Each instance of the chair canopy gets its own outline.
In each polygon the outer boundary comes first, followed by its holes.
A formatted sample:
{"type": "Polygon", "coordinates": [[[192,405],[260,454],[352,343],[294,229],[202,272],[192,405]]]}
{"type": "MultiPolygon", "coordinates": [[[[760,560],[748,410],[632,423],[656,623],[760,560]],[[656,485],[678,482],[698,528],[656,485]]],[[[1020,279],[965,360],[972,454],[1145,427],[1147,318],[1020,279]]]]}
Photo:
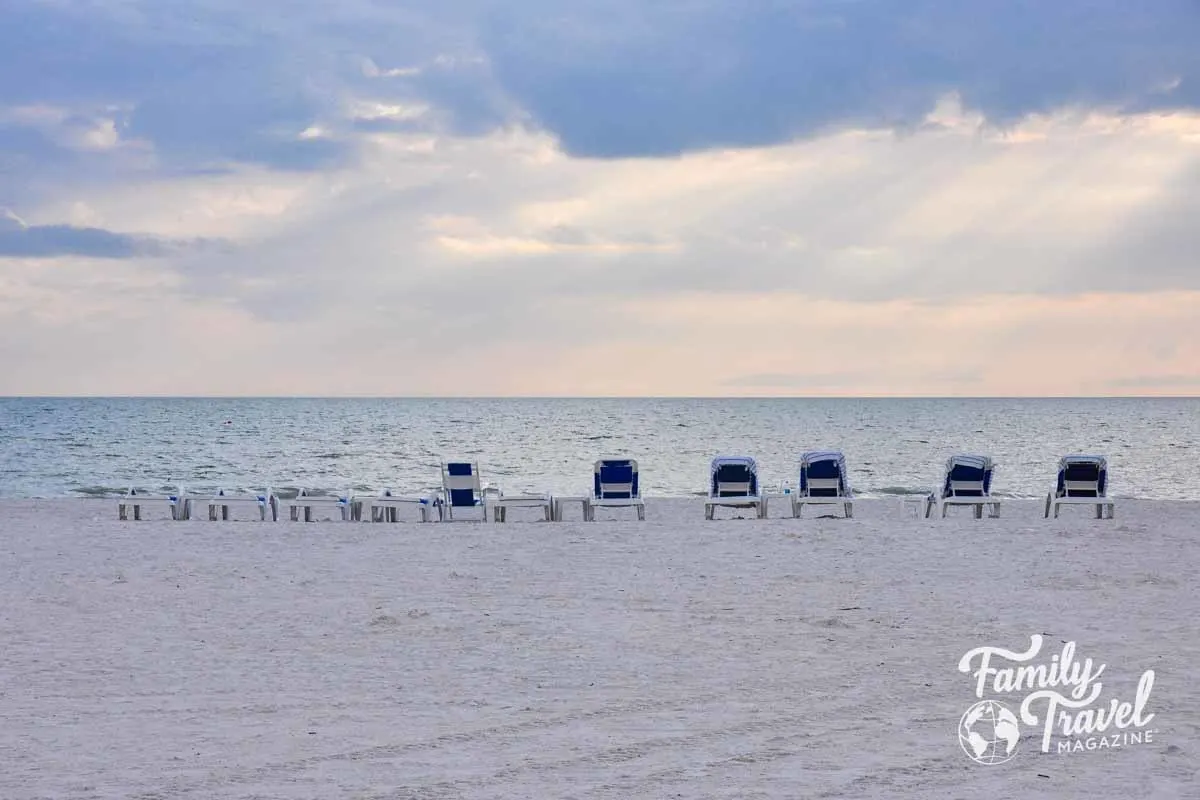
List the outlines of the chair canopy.
{"type": "Polygon", "coordinates": [[[1105,497],[1107,486],[1107,458],[1100,455],[1067,455],[1060,459],[1055,494],[1059,497],[1105,497]]]}
{"type": "Polygon", "coordinates": [[[958,454],[947,460],[946,473],[942,491],[942,497],[978,497],[990,495],[991,484],[994,470],[991,458],[986,456],[958,454]]]}
{"type": "Polygon", "coordinates": [[[799,488],[801,495],[816,497],[838,497],[850,495],[844,455],[839,451],[807,451],[801,457],[799,488]]]}
{"type": "Polygon", "coordinates": [[[752,458],[741,456],[722,456],[713,459],[711,469],[710,497],[758,496],[759,491],[756,461],[752,458]]]}

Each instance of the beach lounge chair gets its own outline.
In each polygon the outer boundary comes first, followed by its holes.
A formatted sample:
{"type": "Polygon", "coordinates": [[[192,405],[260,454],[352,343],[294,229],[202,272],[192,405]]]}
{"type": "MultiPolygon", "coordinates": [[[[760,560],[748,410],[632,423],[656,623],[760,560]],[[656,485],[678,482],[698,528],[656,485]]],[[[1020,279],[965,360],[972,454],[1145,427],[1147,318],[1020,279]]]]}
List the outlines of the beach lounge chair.
{"type": "Polygon", "coordinates": [[[1108,496],[1107,461],[1103,455],[1067,455],[1060,459],[1055,489],[1046,497],[1045,517],[1049,518],[1052,510],[1054,518],[1058,517],[1062,505],[1094,505],[1096,519],[1114,518],[1114,500],[1108,496]]]}
{"type": "Polygon", "coordinates": [[[944,518],[950,506],[964,506],[973,508],[975,518],[982,519],[984,508],[988,507],[989,517],[996,518],[1000,516],[1000,500],[990,495],[994,469],[992,460],[989,456],[967,455],[956,455],[947,460],[942,487],[930,494],[926,500],[925,517],[931,517],[936,510],[938,517],[944,518]]]}
{"type": "Polygon", "coordinates": [[[753,508],[758,518],[766,517],[766,503],[759,486],[756,461],[752,457],[731,456],[715,457],[711,464],[710,492],[705,504],[705,519],[714,520],[716,507],[753,508]]]}
{"type": "Polygon", "coordinates": [[[453,521],[455,510],[478,509],[481,515],[479,521],[487,521],[487,506],[484,500],[484,488],[481,483],[479,470],[477,462],[443,462],[442,467],[442,495],[439,499],[440,519],[453,521]]]}
{"type": "Polygon", "coordinates": [[[278,520],[278,500],[268,486],[261,492],[245,492],[220,488],[208,501],[208,520],[213,521],[229,521],[231,507],[252,505],[257,508],[260,520],[265,521],[269,518],[273,521],[278,520]]]}
{"type": "Polygon", "coordinates": [[[118,520],[128,520],[132,511],[132,519],[136,521],[142,520],[142,508],[160,508],[169,512],[172,520],[180,521],[190,519],[191,502],[182,486],[179,486],[174,493],[162,494],[151,493],[131,487],[118,501],[118,520]]]}
{"type": "Polygon", "coordinates": [[[842,505],[846,519],[853,516],[853,502],[844,455],[838,451],[807,451],[801,457],[799,483],[798,491],[792,494],[792,517],[801,517],[804,505],[842,505]]]}
{"type": "Polygon", "coordinates": [[[390,489],[384,489],[376,496],[356,496],[354,500],[359,518],[375,522],[399,522],[399,508],[413,505],[418,511],[421,523],[431,521],[435,509],[440,509],[437,497],[426,495],[402,495],[390,489]]]}
{"type": "Polygon", "coordinates": [[[590,521],[595,521],[595,508],[602,507],[614,508],[621,507],[631,507],[635,509],[639,520],[645,521],[644,502],[640,493],[638,469],[637,461],[632,459],[605,458],[595,462],[592,494],[586,505],[586,518],[590,521]]]}
{"type": "Polygon", "coordinates": [[[355,519],[353,499],[349,490],[337,495],[315,494],[302,487],[295,498],[281,500],[279,504],[288,509],[290,521],[299,521],[302,510],[304,522],[313,522],[313,509],[329,508],[335,511],[343,522],[355,519]]]}
{"type": "Polygon", "coordinates": [[[509,494],[501,490],[493,495],[485,495],[485,503],[492,508],[493,520],[497,522],[505,522],[508,508],[539,508],[543,510],[546,521],[551,521],[553,517],[553,496],[549,493],[527,493],[509,494]]]}

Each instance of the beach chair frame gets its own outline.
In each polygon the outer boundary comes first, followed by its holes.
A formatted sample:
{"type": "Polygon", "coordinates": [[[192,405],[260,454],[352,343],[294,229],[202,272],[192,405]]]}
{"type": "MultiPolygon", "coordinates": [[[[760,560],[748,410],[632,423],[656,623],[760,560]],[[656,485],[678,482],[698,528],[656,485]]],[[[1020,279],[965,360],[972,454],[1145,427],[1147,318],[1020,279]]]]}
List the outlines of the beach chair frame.
{"type": "Polygon", "coordinates": [[[488,505],[485,501],[486,488],[481,481],[479,466],[477,461],[446,461],[441,464],[442,487],[438,501],[440,521],[456,521],[454,514],[456,510],[478,508],[482,517],[472,521],[487,522],[488,505]]]}
{"type": "Polygon", "coordinates": [[[431,522],[434,512],[440,514],[441,507],[436,495],[404,495],[386,487],[374,496],[356,496],[354,500],[359,518],[366,521],[395,523],[400,521],[399,509],[411,506],[416,507],[421,522],[431,522]]]}
{"type": "Polygon", "coordinates": [[[353,521],[356,517],[352,494],[348,489],[344,492],[335,495],[315,494],[311,492],[306,488],[300,488],[297,494],[294,498],[280,500],[279,505],[287,509],[290,521],[295,522],[302,520],[307,523],[313,521],[313,510],[320,508],[333,508],[337,513],[341,521],[353,521]]]}
{"type": "Polygon", "coordinates": [[[118,520],[125,521],[132,517],[132,521],[142,521],[142,509],[161,508],[168,511],[173,521],[181,521],[190,519],[191,511],[191,500],[183,486],[179,486],[174,493],[161,494],[143,491],[131,486],[117,501],[118,520]]]}
{"type": "Polygon", "coordinates": [[[844,455],[841,451],[807,451],[801,455],[799,484],[797,492],[791,494],[792,514],[793,518],[800,518],[806,505],[818,506],[822,505],[841,506],[845,517],[852,518],[854,502],[844,455]],[[829,471],[823,467],[830,462],[836,466],[836,476],[813,474],[829,471]]]}
{"type": "Polygon", "coordinates": [[[595,521],[595,509],[600,508],[634,508],[639,521],[645,521],[645,505],[641,494],[638,463],[635,459],[615,457],[600,458],[594,463],[592,492],[585,507],[585,516],[588,521],[595,521]]]}
{"type": "Polygon", "coordinates": [[[990,456],[959,454],[950,457],[946,463],[942,486],[927,497],[925,517],[930,518],[936,511],[938,517],[945,518],[950,507],[958,506],[971,508],[976,519],[982,519],[986,508],[989,518],[999,518],[1001,501],[990,494],[996,468],[990,456]]]}
{"type": "Polygon", "coordinates": [[[1067,455],[1060,458],[1056,486],[1047,496],[1044,516],[1058,518],[1061,507],[1074,505],[1095,506],[1095,519],[1114,519],[1115,502],[1108,494],[1108,466],[1106,457],[1097,455],[1067,455]]]}
{"type": "Polygon", "coordinates": [[[753,508],[757,518],[765,518],[767,505],[759,483],[756,461],[752,458],[745,456],[719,456],[712,459],[710,472],[709,493],[705,503],[705,520],[714,520],[717,507],[726,507],[738,509],[753,508]]]}
{"type": "Polygon", "coordinates": [[[248,492],[219,488],[207,502],[208,521],[229,521],[232,507],[251,505],[257,509],[260,521],[266,521],[269,515],[271,521],[278,521],[278,499],[268,485],[262,492],[248,492]]]}

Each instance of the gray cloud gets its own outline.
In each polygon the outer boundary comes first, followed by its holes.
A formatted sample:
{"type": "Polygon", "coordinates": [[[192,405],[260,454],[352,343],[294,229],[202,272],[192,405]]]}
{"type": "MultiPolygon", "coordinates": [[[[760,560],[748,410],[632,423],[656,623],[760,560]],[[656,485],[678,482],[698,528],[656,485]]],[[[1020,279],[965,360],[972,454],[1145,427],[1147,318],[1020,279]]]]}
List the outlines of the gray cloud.
{"type": "Polygon", "coordinates": [[[563,13],[541,13],[524,3],[490,19],[482,41],[501,83],[537,120],[560,136],[569,152],[596,156],[663,155],[707,147],[764,145],[846,124],[910,126],[920,121],[944,92],[955,91],[999,126],[1031,113],[1069,106],[1139,109],[1194,108],[1200,101],[1200,16],[1191,2],[1164,0],[1139,5],[1066,0],[1051,3],[987,0],[961,4],[942,0],[831,2],[751,4],[736,2],[639,4],[577,3],[563,13]]]}
{"type": "Polygon", "coordinates": [[[1164,374],[1150,374],[1116,379],[1105,382],[1105,386],[1115,389],[1141,389],[1158,387],[1183,389],[1200,388],[1200,374],[1192,375],[1164,374]]]}
{"type": "MultiPolygon", "coordinates": [[[[0,32],[0,106],[52,105],[91,113],[110,108],[122,135],[149,141],[166,169],[210,169],[235,160],[291,170],[310,170],[348,163],[355,157],[358,131],[433,125],[471,136],[516,120],[531,119],[555,134],[571,153],[606,157],[661,155],[717,146],[770,144],[834,127],[863,124],[909,127],[920,122],[942,94],[953,90],[997,125],[1063,106],[1139,110],[1200,107],[1200,15],[1187,0],[1098,4],[1085,0],[1046,2],[837,0],[746,5],[737,1],[645,3],[626,0],[537,1],[502,6],[459,0],[423,7],[405,3],[228,2],[223,0],[151,3],[9,3],[0,32]],[[357,96],[434,106],[426,121],[353,120],[344,116],[346,99],[357,96]],[[331,137],[299,139],[299,132],[316,123],[331,130],[331,137]]],[[[8,160],[65,159],[38,139],[0,132],[8,160]]]]}
{"type": "Polygon", "coordinates": [[[852,385],[856,382],[872,378],[873,374],[866,372],[845,371],[841,372],[809,373],[800,372],[788,373],[756,373],[737,376],[722,381],[722,385],[732,388],[789,388],[812,389],[835,388],[842,386],[852,385]]]}
{"type": "Polygon", "coordinates": [[[61,256],[80,256],[105,259],[125,259],[147,257],[161,257],[178,254],[187,250],[205,250],[212,251],[228,249],[226,244],[209,240],[176,241],[154,237],[120,233],[98,228],[63,225],[26,225],[12,216],[0,212],[0,257],[49,258],[61,256]]]}

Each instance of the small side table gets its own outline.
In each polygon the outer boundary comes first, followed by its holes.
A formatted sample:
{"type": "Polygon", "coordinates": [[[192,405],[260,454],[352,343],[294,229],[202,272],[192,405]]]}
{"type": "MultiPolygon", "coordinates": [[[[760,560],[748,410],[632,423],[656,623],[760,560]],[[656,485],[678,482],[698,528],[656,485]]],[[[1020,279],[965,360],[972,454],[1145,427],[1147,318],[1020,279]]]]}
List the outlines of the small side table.
{"type": "Polygon", "coordinates": [[[585,520],[587,516],[587,507],[591,497],[585,496],[553,495],[553,510],[552,519],[555,521],[563,521],[563,506],[570,503],[579,503],[581,507],[581,515],[585,520]]]}

